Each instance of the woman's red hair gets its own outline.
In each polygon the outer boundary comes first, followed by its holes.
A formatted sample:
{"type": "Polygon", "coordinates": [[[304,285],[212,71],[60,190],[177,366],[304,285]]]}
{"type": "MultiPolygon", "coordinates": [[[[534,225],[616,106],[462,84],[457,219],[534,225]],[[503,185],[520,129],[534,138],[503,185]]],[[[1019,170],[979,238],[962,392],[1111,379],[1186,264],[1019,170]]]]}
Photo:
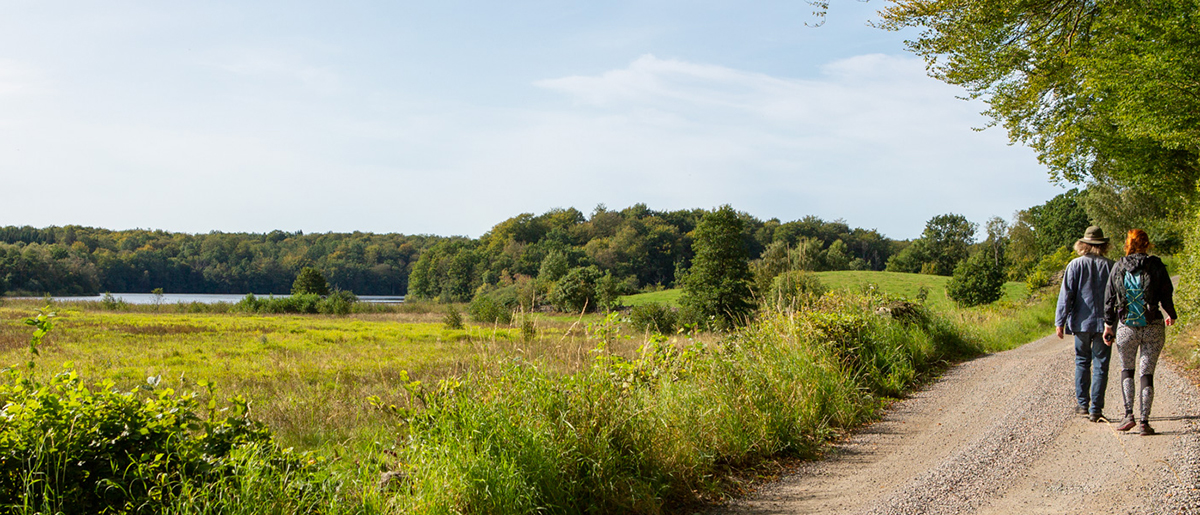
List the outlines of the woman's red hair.
{"type": "Polygon", "coordinates": [[[1140,229],[1133,229],[1128,232],[1125,244],[1125,253],[1128,255],[1139,253],[1146,253],[1150,246],[1150,242],[1147,233],[1140,229]]]}

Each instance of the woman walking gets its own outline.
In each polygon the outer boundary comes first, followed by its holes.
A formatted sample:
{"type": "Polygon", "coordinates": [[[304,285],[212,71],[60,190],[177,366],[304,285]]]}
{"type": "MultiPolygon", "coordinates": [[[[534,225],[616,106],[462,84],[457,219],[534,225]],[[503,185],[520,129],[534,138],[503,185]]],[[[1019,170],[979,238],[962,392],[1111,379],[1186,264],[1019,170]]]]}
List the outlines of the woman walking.
{"type": "Polygon", "coordinates": [[[1153,377],[1155,367],[1165,341],[1165,327],[1173,324],[1176,317],[1173,301],[1173,286],[1165,266],[1159,258],[1147,254],[1150,244],[1147,234],[1138,228],[1128,232],[1125,245],[1126,254],[1112,268],[1105,294],[1105,342],[1111,344],[1115,336],[1115,343],[1122,365],[1121,384],[1126,416],[1117,430],[1126,431],[1137,425],[1142,435],[1153,435],[1154,431],[1148,422],[1154,394],[1153,377]],[[1139,375],[1138,388],[1139,420],[1134,419],[1135,369],[1139,375]],[[1160,305],[1166,316],[1160,312],[1160,305]]]}

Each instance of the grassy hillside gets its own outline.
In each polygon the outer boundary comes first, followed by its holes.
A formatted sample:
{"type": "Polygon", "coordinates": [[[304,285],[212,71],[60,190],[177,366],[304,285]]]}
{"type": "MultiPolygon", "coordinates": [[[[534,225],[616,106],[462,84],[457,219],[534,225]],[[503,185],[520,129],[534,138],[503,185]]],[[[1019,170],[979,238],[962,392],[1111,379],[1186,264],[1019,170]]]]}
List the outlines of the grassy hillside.
{"type": "MultiPolygon", "coordinates": [[[[931,308],[944,310],[953,307],[953,303],[945,295],[945,286],[950,278],[943,276],[888,272],[866,271],[833,271],[815,273],[826,287],[832,290],[850,289],[857,290],[868,284],[873,284],[885,292],[915,299],[919,290],[923,285],[928,291],[927,303],[931,308]]],[[[682,293],[680,288],[655,292],[632,295],[621,297],[621,302],[629,307],[650,303],[658,303],[674,306],[678,306],[678,300],[682,293]]],[[[1004,287],[1004,295],[1001,300],[1015,301],[1022,299],[1029,294],[1025,284],[1018,282],[1007,282],[1004,287]]]]}

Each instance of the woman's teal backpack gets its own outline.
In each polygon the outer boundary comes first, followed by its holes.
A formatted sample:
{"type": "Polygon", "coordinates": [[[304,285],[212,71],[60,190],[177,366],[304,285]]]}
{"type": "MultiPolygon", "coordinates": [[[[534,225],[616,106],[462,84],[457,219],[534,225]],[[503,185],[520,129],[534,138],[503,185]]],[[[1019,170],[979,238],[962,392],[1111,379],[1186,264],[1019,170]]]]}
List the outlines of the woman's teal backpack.
{"type": "Polygon", "coordinates": [[[1130,327],[1143,327],[1147,326],[1146,311],[1145,290],[1148,285],[1149,277],[1144,269],[1125,271],[1124,277],[1125,297],[1127,310],[1123,323],[1130,327]]]}

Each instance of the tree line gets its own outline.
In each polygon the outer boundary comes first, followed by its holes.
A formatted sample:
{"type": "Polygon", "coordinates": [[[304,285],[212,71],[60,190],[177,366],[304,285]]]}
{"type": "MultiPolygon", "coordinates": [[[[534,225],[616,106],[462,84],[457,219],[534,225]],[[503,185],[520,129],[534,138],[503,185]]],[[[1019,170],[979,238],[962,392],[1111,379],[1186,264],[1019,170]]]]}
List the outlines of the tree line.
{"type": "MultiPolygon", "coordinates": [[[[890,239],[874,230],[851,227],[842,220],[826,221],[811,215],[795,221],[763,220],[732,208],[655,211],[640,203],[618,211],[599,206],[588,216],[573,208],[553,209],[540,215],[525,213],[503,220],[479,238],[360,233],[306,234],[299,232],[189,234],[141,230],[116,231],[86,227],[0,227],[0,291],[30,294],[92,294],[102,292],[150,292],[159,287],[167,292],[289,294],[299,271],[307,266],[320,271],[332,287],[362,295],[399,295],[444,302],[467,302],[487,296],[478,309],[500,316],[511,307],[549,305],[565,311],[611,307],[620,295],[641,291],[679,287],[692,266],[703,217],[721,212],[724,227],[733,227],[738,236],[721,244],[737,244],[736,255],[744,257],[747,274],[742,279],[749,294],[766,297],[777,277],[792,271],[873,270],[949,275],[971,256],[989,256],[990,267],[1009,280],[1023,280],[1042,271],[1041,262],[1070,245],[1094,219],[1105,219],[1111,231],[1124,214],[1104,201],[1105,212],[1093,213],[1087,200],[1100,192],[1071,190],[1039,205],[1017,212],[1010,223],[996,216],[985,223],[987,238],[976,242],[979,225],[955,213],[930,218],[921,237],[911,241],[890,239]]],[[[1169,232],[1159,239],[1169,246],[1172,240],[1169,232]]]]}
{"type": "Polygon", "coordinates": [[[94,294],[102,292],[148,293],[157,288],[176,293],[289,293],[296,276],[305,265],[318,268],[336,287],[368,295],[402,295],[407,291],[410,266],[425,247],[445,238],[394,234],[346,233],[305,234],[298,232],[192,234],[142,230],[117,231],[77,226],[38,228],[9,226],[0,228],[0,292],[35,294],[94,294]]]}
{"type": "MultiPolygon", "coordinates": [[[[469,301],[480,287],[538,277],[544,271],[556,279],[579,267],[618,279],[623,290],[675,286],[677,273],[689,266],[692,251],[690,235],[706,210],[654,211],[640,204],[616,212],[599,205],[589,217],[574,208],[551,210],[541,215],[523,213],[501,222],[480,238],[393,234],[349,233],[306,234],[298,232],[186,234],[155,230],[111,230],[73,225],[62,227],[0,227],[0,292],[31,294],[93,294],[107,292],[147,293],[161,287],[166,292],[209,293],[288,293],[299,271],[306,266],[320,270],[333,287],[363,295],[403,295],[447,301],[469,301]]],[[[882,270],[897,243],[873,230],[849,227],[843,220],[827,221],[811,216],[791,222],[763,221],[743,212],[737,215],[744,223],[741,239],[749,256],[757,256],[772,244],[807,248],[810,269],[819,270],[849,269],[882,270]]]]}

